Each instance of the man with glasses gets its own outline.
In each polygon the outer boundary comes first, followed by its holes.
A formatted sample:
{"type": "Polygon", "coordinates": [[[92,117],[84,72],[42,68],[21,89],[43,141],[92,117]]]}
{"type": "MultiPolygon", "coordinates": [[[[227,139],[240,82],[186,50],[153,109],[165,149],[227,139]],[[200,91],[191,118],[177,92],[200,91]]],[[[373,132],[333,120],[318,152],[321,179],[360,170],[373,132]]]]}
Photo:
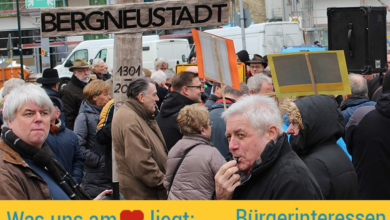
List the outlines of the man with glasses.
{"type": "Polygon", "coordinates": [[[74,126],[74,122],[78,114],[81,103],[84,99],[83,92],[83,88],[91,81],[90,67],[87,62],[83,59],[75,59],[73,66],[68,69],[73,72],[70,82],[66,85],[63,91],[62,102],[63,100],[66,119],[66,125],[69,129],[73,130],[74,126]]]}
{"type": "Polygon", "coordinates": [[[185,71],[173,77],[172,82],[172,86],[173,90],[161,105],[161,110],[156,119],[164,137],[168,150],[172,148],[176,143],[176,142],[182,138],[182,135],[176,121],[178,113],[184,106],[202,102],[201,101],[201,94],[204,90],[197,73],[185,71]]]}
{"type": "Polygon", "coordinates": [[[263,71],[267,66],[266,62],[265,61],[260,55],[256,54],[255,54],[252,60],[248,61],[250,68],[250,74],[251,74],[248,78],[254,75],[258,74],[263,71]]]}
{"type": "Polygon", "coordinates": [[[96,78],[105,81],[111,78],[111,74],[109,74],[107,70],[108,70],[107,64],[105,64],[105,63],[102,59],[98,58],[93,60],[92,65],[91,72],[96,75],[96,78]]]}

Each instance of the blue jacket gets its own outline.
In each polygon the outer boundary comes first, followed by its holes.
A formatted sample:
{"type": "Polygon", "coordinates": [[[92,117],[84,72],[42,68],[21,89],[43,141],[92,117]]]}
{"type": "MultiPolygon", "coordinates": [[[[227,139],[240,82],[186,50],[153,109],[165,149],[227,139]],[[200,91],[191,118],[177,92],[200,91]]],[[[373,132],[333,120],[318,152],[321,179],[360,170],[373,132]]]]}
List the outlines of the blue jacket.
{"type": "Polygon", "coordinates": [[[57,160],[66,170],[70,174],[71,174],[77,183],[81,183],[83,176],[84,157],[80,150],[79,146],[78,139],[75,133],[74,133],[66,127],[63,121],[61,119],[61,124],[57,133],[53,134],[51,131],[46,139],[46,143],[51,147],[52,153],[53,158],[57,160]]]}
{"type": "Polygon", "coordinates": [[[340,107],[344,118],[345,124],[346,125],[348,124],[349,120],[353,114],[356,109],[365,106],[375,106],[377,102],[371,101],[367,98],[368,99],[360,98],[356,99],[350,98],[348,99],[342,103],[341,107],[340,107]]]}

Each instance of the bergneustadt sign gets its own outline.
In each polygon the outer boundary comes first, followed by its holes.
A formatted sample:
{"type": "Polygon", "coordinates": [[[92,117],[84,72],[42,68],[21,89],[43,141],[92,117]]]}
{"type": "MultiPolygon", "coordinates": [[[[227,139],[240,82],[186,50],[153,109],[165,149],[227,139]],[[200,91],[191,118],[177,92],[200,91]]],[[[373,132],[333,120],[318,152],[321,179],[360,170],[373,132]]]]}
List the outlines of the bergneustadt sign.
{"type": "Polygon", "coordinates": [[[67,36],[89,34],[118,33],[133,33],[138,32],[168,29],[187,28],[222,25],[227,24],[229,20],[229,0],[204,0],[190,1],[163,1],[151,3],[138,3],[89,7],[75,7],[53,8],[41,9],[41,31],[42,37],[67,36]]]}

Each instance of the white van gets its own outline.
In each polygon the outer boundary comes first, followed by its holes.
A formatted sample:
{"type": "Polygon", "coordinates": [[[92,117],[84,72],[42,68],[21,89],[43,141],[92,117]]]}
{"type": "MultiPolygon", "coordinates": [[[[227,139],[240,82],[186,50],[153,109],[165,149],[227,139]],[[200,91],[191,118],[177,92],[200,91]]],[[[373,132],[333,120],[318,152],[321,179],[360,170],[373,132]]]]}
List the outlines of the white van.
{"type": "MultiPolygon", "coordinates": [[[[78,44],[67,57],[62,64],[56,66],[53,68],[58,70],[59,76],[61,80],[60,87],[60,91],[70,79],[73,73],[68,70],[72,66],[75,59],[84,59],[87,61],[91,61],[95,57],[97,53],[103,45],[114,45],[114,39],[102,39],[100,40],[92,40],[84,41],[78,44]]],[[[143,42],[151,41],[155,41],[159,39],[159,35],[151,35],[149,36],[143,36],[143,42]]]]}
{"type": "MultiPolygon", "coordinates": [[[[285,47],[298,46],[304,45],[303,31],[299,29],[299,23],[293,22],[272,22],[268,23],[253,24],[245,29],[246,49],[252,58],[254,54],[258,54],[262,56],[270,54],[280,53],[281,49],[285,47]]],[[[205,32],[229,39],[233,40],[236,52],[243,50],[242,44],[241,27],[231,27],[229,28],[222,28],[218,29],[206,30],[205,32]]]]}
{"type": "MultiPolygon", "coordinates": [[[[143,48],[142,56],[143,64],[143,68],[150,69],[153,73],[154,69],[154,63],[155,59],[159,57],[163,57],[167,60],[169,64],[169,68],[174,68],[178,62],[180,64],[185,62],[185,57],[190,51],[190,47],[187,39],[163,39],[161,40],[147,41],[143,41],[142,50],[143,48]]],[[[106,62],[108,66],[108,70],[114,72],[113,68],[114,62],[114,45],[112,44],[101,46],[101,47],[94,58],[101,58],[106,62]]]]}

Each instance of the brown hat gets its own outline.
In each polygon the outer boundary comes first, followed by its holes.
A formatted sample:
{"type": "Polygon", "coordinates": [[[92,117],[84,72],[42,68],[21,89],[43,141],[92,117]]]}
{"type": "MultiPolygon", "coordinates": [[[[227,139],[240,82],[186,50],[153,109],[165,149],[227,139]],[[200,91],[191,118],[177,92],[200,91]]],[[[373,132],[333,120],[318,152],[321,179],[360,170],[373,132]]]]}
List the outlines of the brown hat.
{"type": "Polygon", "coordinates": [[[73,62],[73,66],[69,68],[69,71],[73,71],[75,69],[83,69],[90,68],[90,65],[83,59],[77,59],[73,62]]]}
{"type": "Polygon", "coordinates": [[[250,63],[257,64],[266,64],[265,60],[259,55],[258,54],[254,54],[254,56],[251,60],[247,61],[248,64],[252,64],[250,63]]]}

